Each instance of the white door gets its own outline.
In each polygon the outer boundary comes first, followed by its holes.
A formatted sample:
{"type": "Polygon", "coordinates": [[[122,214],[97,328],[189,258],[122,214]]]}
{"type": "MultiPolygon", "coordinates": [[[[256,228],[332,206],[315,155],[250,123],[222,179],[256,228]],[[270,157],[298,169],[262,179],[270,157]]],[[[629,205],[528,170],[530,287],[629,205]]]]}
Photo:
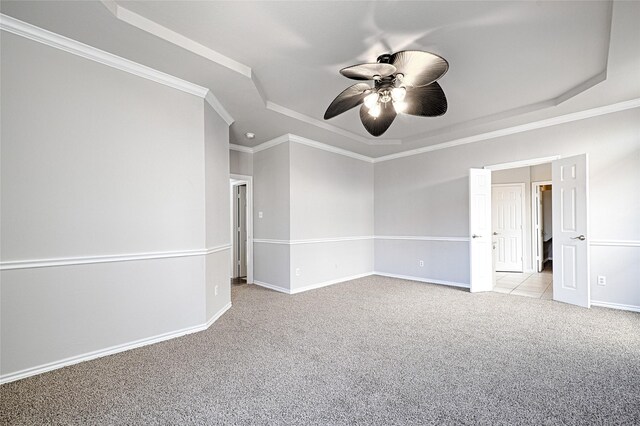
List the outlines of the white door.
{"type": "Polygon", "coordinates": [[[238,277],[247,277],[247,213],[246,190],[246,185],[240,185],[238,188],[238,252],[238,277]]]}
{"type": "Polygon", "coordinates": [[[493,286],[492,249],[491,220],[491,171],[483,169],[470,169],[469,181],[470,235],[470,292],[491,291],[493,286]]]}
{"type": "Polygon", "coordinates": [[[542,201],[541,186],[537,184],[534,184],[533,201],[534,206],[533,213],[534,232],[535,244],[536,267],[537,272],[542,272],[544,260],[543,239],[543,234],[542,201]]]}
{"type": "Polygon", "coordinates": [[[552,161],[552,179],[553,251],[554,255],[553,276],[553,299],[559,301],[590,308],[590,299],[588,233],[588,171],[587,156],[584,154],[552,161]]]}
{"type": "Polygon", "coordinates": [[[494,240],[496,246],[495,255],[495,263],[496,271],[517,272],[523,272],[523,198],[524,196],[523,185],[516,184],[514,185],[492,185],[492,225],[494,240]]]}

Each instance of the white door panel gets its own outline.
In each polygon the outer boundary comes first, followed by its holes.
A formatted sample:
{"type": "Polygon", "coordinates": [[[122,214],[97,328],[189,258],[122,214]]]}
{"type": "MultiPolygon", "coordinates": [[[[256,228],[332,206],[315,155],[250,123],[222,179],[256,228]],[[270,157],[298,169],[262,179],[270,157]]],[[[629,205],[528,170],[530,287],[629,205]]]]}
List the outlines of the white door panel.
{"type": "Polygon", "coordinates": [[[553,190],[552,196],[553,234],[553,251],[554,255],[553,276],[553,294],[554,300],[586,307],[590,306],[588,215],[588,167],[586,154],[557,160],[552,163],[553,190]]]}
{"type": "Polygon", "coordinates": [[[496,245],[496,271],[523,272],[523,206],[524,192],[523,185],[519,184],[512,185],[494,185],[492,188],[492,227],[494,235],[494,242],[496,245]]]}
{"type": "Polygon", "coordinates": [[[470,203],[470,292],[491,291],[493,287],[491,216],[491,171],[483,169],[470,169],[469,181],[470,203]]]}

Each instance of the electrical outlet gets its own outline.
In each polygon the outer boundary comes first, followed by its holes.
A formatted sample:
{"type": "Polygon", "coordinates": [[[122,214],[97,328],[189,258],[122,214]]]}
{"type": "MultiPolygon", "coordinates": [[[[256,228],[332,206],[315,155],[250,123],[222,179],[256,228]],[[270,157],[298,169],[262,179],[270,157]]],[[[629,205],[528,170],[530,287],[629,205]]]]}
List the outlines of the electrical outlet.
{"type": "Polygon", "coordinates": [[[296,268],[295,270],[295,274],[296,276],[300,276],[301,275],[301,271],[300,268],[296,268]]]}
{"type": "Polygon", "coordinates": [[[218,294],[218,288],[217,284],[214,288],[214,296],[217,296],[218,294]]]}
{"type": "Polygon", "coordinates": [[[420,267],[424,267],[424,262],[423,260],[419,260],[419,265],[420,267]]]}
{"type": "Polygon", "coordinates": [[[258,218],[261,219],[263,218],[263,213],[264,212],[260,211],[258,213],[258,218]]]}
{"type": "Polygon", "coordinates": [[[597,284],[600,286],[606,286],[606,276],[597,276],[597,284]]]}

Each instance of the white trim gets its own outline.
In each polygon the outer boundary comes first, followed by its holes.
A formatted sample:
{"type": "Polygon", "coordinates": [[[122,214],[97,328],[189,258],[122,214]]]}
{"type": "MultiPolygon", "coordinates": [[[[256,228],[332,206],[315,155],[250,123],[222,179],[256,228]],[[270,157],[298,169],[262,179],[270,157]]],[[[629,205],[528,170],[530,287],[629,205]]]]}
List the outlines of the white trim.
{"type": "Polygon", "coordinates": [[[467,237],[463,237],[433,236],[379,236],[377,235],[373,238],[383,240],[405,240],[428,241],[437,241],[460,242],[469,242],[471,238],[467,237]]]}
{"type": "Polygon", "coordinates": [[[133,12],[119,5],[114,1],[101,1],[105,6],[116,18],[133,26],[198,55],[243,75],[248,78],[252,78],[252,69],[245,65],[190,39],[151,20],[133,12]]]}
{"type": "Polygon", "coordinates": [[[370,163],[374,162],[373,158],[360,154],[316,141],[293,134],[285,134],[260,144],[254,147],[249,147],[232,144],[228,145],[230,149],[253,154],[276,146],[286,142],[296,143],[308,146],[363,161],[370,163]]]}
{"type": "MultiPolygon", "coordinates": [[[[238,145],[230,145],[230,149],[251,153],[258,152],[272,147],[289,140],[299,143],[303,140],[312,142],[307,145],[359,159],[367,162],[378,163],[458,146],[548,127],[626,110],[640,107],[640,97],[631,100],[563,115],[494,131],[466,137],[424,147],[374,158],[366,156],[291,134],[286,134],[251,148],[238,145]]],[[[493,170],[497,170],[541,164],[555,160],[562,157],[557,155],[555,156],[491,165],[484,167],[493,170]]]]}
{"type": "Polygon", "coordinates": [[[49,46],[111,67],[161,84],[205,99],[205,97],[209,89],[118,56],[63,36],[21,21],[0,13],[0,29],[49,46]]]}
{"type": "Polygon", "coordinates": [[[290,244],[290,240],[267,239],[262,239],[254,238],[252,243],[267,244],[279,244],[288,245],[290,244]]]}
{"type": "Polygon", "coordinates": [[[204,328],[205,329],[209,328],[212,324],[220,318],[226,311],[232,307],[232,303],[228,302],[222,309],[217,312],[205,323],[204,328]]]}
{"type": "Polygon", "coordinates": [[[416,149],[401,152],[375,158],[374,163],[386,161],[453,147],[482,141],[534,130],[580,120],[640,107],[640,97],[635,99],[567,114],[524,124],[453,140],[416,149]]]}
{"type": "Polygon", "coordinates": [[[402,143],[402,141],[398,139],[372,139],[361,136],[333,125],[325,121],[314,118],[264,99],[266,108],[270,110],[306,123],[332,132],[364,144],[373,146],[378,145],[398,145],[402,143]]]}
{"type": "Polygon", "coordinates": [[[208,90],[205,95],[204,99],[218,114],[227,124],[229,127],[235,120],[229,113],[222,104],[212,92],[211,90],[208,90]]]}
{"type": "Polygon", "coordinates": [[[210,248],[205,249],[205,253],[203,254],[207,255],[218,252],[231,249],[231,244],[227,244],[227,245],[218,246],[210,248]]]}
{"type": "Polygon", "coordinates": [[[609,302],[595,301],[591,300],[591,306],[595,306],[614,309],[635,312],[640,312],[640,306],[631,305],[614,303],[609,302]]]}
{"type": "Polygon", "coordinates": [[[278,145],[289,141],[289,134],[285,134],[280,136],[263,143],[260,144],[252,148],[252,152],[255,153],[274,147],[278,145]]]}
{"type": "Polygon", "coordinates": [[[374,274],[374,272],[369,272],[346,277],[343,277],[336,279],[308,285],[303,287],[295,288],[289,291],[289,294],[296,294],[332,285],[365,277],[370,276],[374,274]]]}
{"type": "Polygon", "coordinates": [[[469,289],[470,285],[466,283],[455,282],[435,279],[409,276],[376,271],[372,274],[381,276],[401,279],[422,282],[432,284],[444,285],[469,289]]]}
{"type": "Polygon", "coordinates": [[[591,246],[607,246],[628,247],[640,247],[640,240],[591,240],[589,244],[591,246]]]}
{"type": "Polygon", "coordinates": [[[297,143],[333,153],[349,157],[370,163],[373,163],[373,159],[370,157],[339,148],[299,136],[293,134],[289,134],[289,141],[292,142],[297,143]]]}
{"type": "Polygon", "coordinates": [[[342,237],[330,238],[310,239],[292,240],[270,239],[254,239],[253,242],[255,243],[272,244],[293,245],[308,244],[327,243],[338,242],[353,241],[366,240],[374,239],[374,236],[357,236],[353,237],[342,237]]]}
{"type": "Polygon", "coordinates": [[[290,290],[282,287],[271,284],[256,280],[254,280],[253,284],[269,289],[279,292],[287,294],[291,294],[290,290]]]}
{"type": "Polygon", "coordinates": [[[229,302],[209,320],[206,323],[142,339],[90,352],[37,366],[0,376],[0,385],[57,369],[102,357],[149,345],[205,330],[225,313],[233,305],[229,302]]]}
{"type": "Polygon", "coordinates": [[[559,155],[555,155],[553,156],[525,160],[523,160],[484,166],[484,169],[488,169],[494,171],[510,169],[524,167],[528,167],[543,164],[550,163],[562,157],[559,155]]]}
{"type": "Polygon", "coordinates": [[[52,267],[76,265],[133,261],[172,258],[198,256],[202,256],[232,248],[230,244],[225,245],[203,249],[166,252],[156,252],[129,254],[94,256],[88,256],[60,258],[22,260],[8,261],[0,262],[0,270],[27,269],[33,268],[52,267]]]}
{"type": "Polygon", "coordinates": [[[229,143],[229,149],[241,152],[252,154],[254,153],[253,149],[250,147],[234,144],[229,143]]]}

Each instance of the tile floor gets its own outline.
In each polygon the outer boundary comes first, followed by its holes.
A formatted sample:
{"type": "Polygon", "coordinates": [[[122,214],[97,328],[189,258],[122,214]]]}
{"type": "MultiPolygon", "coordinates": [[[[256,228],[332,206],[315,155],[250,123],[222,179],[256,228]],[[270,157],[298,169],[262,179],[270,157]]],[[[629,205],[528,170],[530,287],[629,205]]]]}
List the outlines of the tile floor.
{"type": "Polygon", "coordinates": [[[541,299],[552,300],[552,270],[544,270],[539,273],[496,272],[496,284],[493,291],[508,294],[536,298],[541,299]]]}

